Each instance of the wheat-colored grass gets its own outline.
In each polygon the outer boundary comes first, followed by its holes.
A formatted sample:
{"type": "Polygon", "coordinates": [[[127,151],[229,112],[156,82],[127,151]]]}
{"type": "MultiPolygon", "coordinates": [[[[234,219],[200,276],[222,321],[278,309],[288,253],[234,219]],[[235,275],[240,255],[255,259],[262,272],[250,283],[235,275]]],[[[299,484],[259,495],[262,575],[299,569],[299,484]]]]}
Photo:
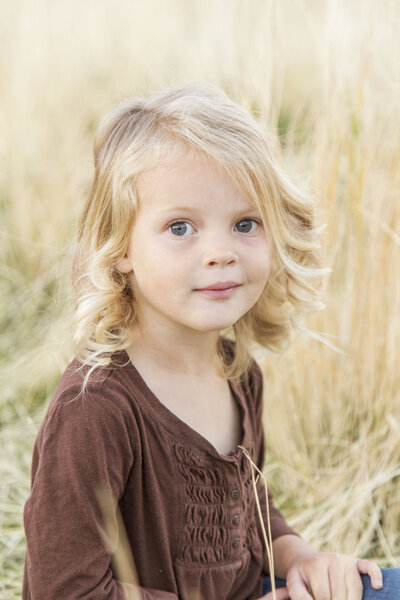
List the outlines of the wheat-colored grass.
{"type": "Polygon", "coordinates": [[[20,0],[0,3],[0,158],[0,366],[2,377],[0,388],[0,507],[1,511],[0,590],[4,600],[20,598],[24,545],[21,513],[29,488],[30,455],[35,434],[60,372],[71,356],[68,281],[69,245],[74,223],[92,176],[91,145],[97,122],[106,110],[127,97],[190,80],[213,80],[255,113],[265,127],[276,129],[282,138],[276,149],[282,163],[295,179],[318,197],[322,222],[328,224],[323,237],[324,261],[333,271],[324,282],[327,309],[309,320],[310,329],[325,334],[340,353],[315,340],[299,337],[282,356],[268,355],[262,363],[265,374],[266,475],[290,521],[308,541],[320,547],[377,558],[383,566],[400,564],[400,201],[400,47],[397,33],[400,11],[398,3],[387,0],[298,0],[167,0],[93,0],[79,1],[20,0]]]}

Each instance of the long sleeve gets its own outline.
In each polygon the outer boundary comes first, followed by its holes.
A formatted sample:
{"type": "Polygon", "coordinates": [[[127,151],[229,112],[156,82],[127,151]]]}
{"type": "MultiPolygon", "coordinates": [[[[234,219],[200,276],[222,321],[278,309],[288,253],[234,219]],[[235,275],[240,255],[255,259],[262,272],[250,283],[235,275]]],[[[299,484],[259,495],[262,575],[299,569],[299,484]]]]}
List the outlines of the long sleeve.
{"type": "Polygon", "coordinates": [[[102,397],[100,393],[92,392],[85,398],[75,398],[77,389],[63,395],[50,407],[35,444],[32,469],[32,489],[24,510],[24,522],[27,544],[23,600],[72,600],[78,597],[87,600],[178,600],[175,594],[122,583],[116,580],[110,564],[110,557],[118,543],[118,527],[116,511],[111,513],[111,522],[106,529],[99,493],[112,500],[115,507],[119,502],[134,461],[133,434],[128,429],[126,415],[117,404],[102,397]]]}
{"type": "MultiPolygon", "coordinates": [[[[263,414],[263,380],[262,373],[258,365],[255,362],[253,372],[253,392],[255,403],[255,429],[256,451],[256,463],[261,472],[263,470],[265,449],[262,412],[263,414]]],[[[268,499],[271,534],[272,541],[283,535],[291,534],[299,536],[286,522],[282,514],[274,505],[273,500],[273,495],[268,487],[268,499]]],[[[261,476],[257,485],[257,489],[264,522],[265,529],[268,536],[268,519],[265,486],[261,476]]],[[[258,519],[257,521],[260,535],[264,545],[264,539],[261,526],[258,519]]]]}

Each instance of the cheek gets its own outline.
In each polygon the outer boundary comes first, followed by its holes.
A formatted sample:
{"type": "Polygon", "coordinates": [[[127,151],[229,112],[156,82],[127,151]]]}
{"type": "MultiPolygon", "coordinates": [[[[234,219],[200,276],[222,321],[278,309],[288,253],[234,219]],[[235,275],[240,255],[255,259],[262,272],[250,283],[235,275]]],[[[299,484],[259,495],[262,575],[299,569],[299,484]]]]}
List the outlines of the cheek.
{"type": "Polygon", "coordinates": [[[254,252],[252,263],[252,270],[253,276],[261,282],[266,282],[267,281],[271,271],[271,254],[269,246],[263,246],[263,247],[254,252]]]}
{"type": "Polygon", "coordinates": [[[157,296],[162,297],[168,295],[179,289],[178,283],[182,283],[185,271],[181,262],[177,257],[165,251],[165,248],[158,248],[153,245],[146,245],[148,246],[132,249],[132,260],[133,270],[132,281],[133,289],[138,288],[141,293],[149,297],[157,296]]]}

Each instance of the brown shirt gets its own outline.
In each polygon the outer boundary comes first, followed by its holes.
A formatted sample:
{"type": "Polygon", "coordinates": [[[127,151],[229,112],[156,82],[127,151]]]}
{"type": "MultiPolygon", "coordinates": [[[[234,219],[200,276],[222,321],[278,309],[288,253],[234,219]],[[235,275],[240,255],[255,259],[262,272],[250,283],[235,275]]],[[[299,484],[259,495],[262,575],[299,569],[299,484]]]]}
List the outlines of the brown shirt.
{"type": "MultiPolygon", "coordinates": [[[[45,416],[34,447],[32,470],[32,490],[23,510],[27,544],[23,594],[23,600],[106,600],[133,598],[168,600],[253,600],[261,596],[262,567],[264,548],[252,484],[250,463],[239,446],[232,455],[220,455],[211,443],[167,409],[150,390],[124,351],[116,356],[117,367],[94,372],[84,396],[79,396],[85,370],[77,371],[80,365],[77,361],[71,363],[62,377],[45,416]],[[141,587],[121,585],[109,557],[116,547],[116,537],[106,528],[97,490],[99,486],[112,495],[118,505],[141,587]]],[[[239,406],[242,424],[242,443],[256,464],[262,468],[264,452],[262,425],[262,373],[254,360],[249,384],[229,385],[239,406]]],[[[270,502],[272,540],[284,534],[293,534],[280,513],[270,502]]],[[[266,509],[264,486],[258,488],[265,523],[266,509]]],[[[110,524],[117,529],[117,515],[113,510],[110,524]]],[[[225,340],[229,352],[233,355],[235,343],[225,340]]]]}

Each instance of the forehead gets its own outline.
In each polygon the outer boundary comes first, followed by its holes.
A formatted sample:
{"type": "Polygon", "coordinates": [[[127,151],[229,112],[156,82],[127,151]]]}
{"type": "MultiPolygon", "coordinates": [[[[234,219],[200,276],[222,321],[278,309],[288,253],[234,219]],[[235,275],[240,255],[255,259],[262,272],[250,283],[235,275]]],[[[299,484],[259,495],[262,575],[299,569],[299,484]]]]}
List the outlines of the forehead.
{"type": "Polygon", "coordinates": [[[139,200],[139,207],[141,211],[162,212],[176,208],[213,208],[217,206],[231,207],[238,210],[255,208],[251,199],[225,171],[206,156],[188,154],[162,163],[138,176],[137,189],[139,200]]]}

